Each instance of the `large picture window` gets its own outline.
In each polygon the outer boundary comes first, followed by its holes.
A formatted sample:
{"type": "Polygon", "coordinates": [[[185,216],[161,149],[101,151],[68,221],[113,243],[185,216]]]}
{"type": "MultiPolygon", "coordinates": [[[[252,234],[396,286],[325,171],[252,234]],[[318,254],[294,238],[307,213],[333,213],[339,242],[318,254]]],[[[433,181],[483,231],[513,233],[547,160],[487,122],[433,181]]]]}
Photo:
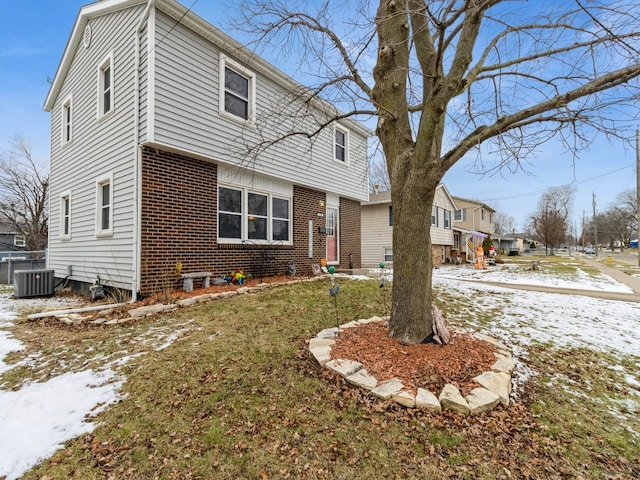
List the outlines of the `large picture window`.
{"type": "Polygon", "coordinates": [[[292,200],[267,193],[249,191],[242,188],[220,186],[218,190],[218,237],[221,242],[238,242],[248,240],[262,242],[280,241],[284,243],[291,243],[290,209],[292,200]]]}
{"type": "Polygon", "coordinates": [[[221,56],[220,67],[220,74],[221,78],[220,87],[220,112],[242,121],[252,121],[255,115],[255,75],[251,72],[241,67],[223,56],[221,56]]]}

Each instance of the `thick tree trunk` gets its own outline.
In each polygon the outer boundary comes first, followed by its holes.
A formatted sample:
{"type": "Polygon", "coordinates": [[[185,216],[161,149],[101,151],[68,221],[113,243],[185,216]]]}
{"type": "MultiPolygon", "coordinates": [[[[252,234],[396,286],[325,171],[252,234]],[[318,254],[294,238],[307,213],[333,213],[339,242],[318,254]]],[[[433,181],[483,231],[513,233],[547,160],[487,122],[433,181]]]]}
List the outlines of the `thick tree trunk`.
{"type": "Polygon", "coordinates": [[[393,221],[393,247],[394,253],[393,264],[394,274],[390,326],[390,336],[403,344],[418,344],[433,333],[432,306],[432,276],[433,260],[430,234],[433,197],[437,181],[432,188],[425,189],[425,179],[411,175],[414,180],[409,180],[392,189],[393,221]]]}

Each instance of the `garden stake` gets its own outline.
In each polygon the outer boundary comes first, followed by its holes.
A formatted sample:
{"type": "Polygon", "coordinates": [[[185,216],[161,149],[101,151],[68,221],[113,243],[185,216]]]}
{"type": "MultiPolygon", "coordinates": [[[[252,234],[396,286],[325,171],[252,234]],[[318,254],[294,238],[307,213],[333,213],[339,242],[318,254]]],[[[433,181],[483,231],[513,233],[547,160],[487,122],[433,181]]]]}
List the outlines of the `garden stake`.
{"type": "Polygon", "coordinates": [[[329,292],[334,301],[334,305],[336,318],[336,325],[339,329],[339,319],[337,301],[337,296],[339,293],[339,285],[335,281],[334,275],[335,271],[335,267],[331,266],[326,269],[330,275],[331,282],[331,286],[329,292]]]}

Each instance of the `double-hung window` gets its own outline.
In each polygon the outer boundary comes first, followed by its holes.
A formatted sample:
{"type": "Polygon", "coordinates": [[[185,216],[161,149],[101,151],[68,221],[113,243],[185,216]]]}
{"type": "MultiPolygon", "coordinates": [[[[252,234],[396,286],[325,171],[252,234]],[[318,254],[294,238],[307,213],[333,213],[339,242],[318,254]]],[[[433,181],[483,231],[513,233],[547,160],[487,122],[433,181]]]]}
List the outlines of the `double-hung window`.
{"type": "Polygon", "coordinates": [[[347,163],[347,154],[348,136],[348,132],[341,128],[335,126],[334,133],[334,156],[335,160],[345,163],[347,163]]]}
{"type": "Polygon", "coordinates": [[[65,240],[69,240],[71,237],[71,192],[66,192],[60,196],[60,239],[65,240]]]}
{"type": "Polygon", "coordinates": [[[228,59],[227,57],[221,55],[220,64],[220,74],[221,78],[220,87],[220,113],[245,122],[252,122],[255,116],[255,74],[228,59]]]}
{"type": "Polygon", "coordinates": [[[72,100],[70,96],[64,103],[62,109],[62,146],[72,141],[72,100]]]}
{"type": "Polygon", "coordinates": [[[280,241],[286,243],[291,243],[291,200],[273,194],[249,191],[247,189],[228,186],[220,186],[218,190],[218,237],[221,242],[232,242],[250,241],[263,242],[280,241]]]}
{"type": "Polygon", "coordinates": [[[433,206],[432,208],[431,225],[437,227],[438,225],[438,208],[437,206],[433,206]]]}
{"type": "Polygon", "coordinates": [[[455,211],[455,221],[466,221],[466,209],[462,208],[464,209],[459,209],[455,211]]]}
{"type": "Polygon", "coordinates": [[[26,245],[26,239],[24,235],[15,235],[14,238],[14,245],[17,247],[25,247],[26,245]]]}
{"type": "Polygon", "coordinates": [[[96,179],[96,236],[111,236],[113,233],[113,179],[112,174],[96,179]]]}
{"type": "Polygon", "coordinates": [[[445,209],[443,210],[444,216],[443,227],[446,229],[450,229],[452,228],[451,221],[451,211],[445,209]]]}
{"type": "Polygon", "coordinates": [[[114,68],[113,63],[113,55],[109,54],[100,64],[98,68],[98,119],[112,112],[114,108],[114,77],[113,72],[114,68]]]}

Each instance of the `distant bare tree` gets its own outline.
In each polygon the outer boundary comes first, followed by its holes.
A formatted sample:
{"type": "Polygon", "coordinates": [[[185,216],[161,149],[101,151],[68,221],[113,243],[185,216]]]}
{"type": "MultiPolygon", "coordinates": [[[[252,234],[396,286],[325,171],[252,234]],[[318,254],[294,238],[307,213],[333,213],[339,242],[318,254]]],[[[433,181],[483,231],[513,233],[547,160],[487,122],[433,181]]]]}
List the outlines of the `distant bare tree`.
{"type": "MultiPolygon", "coordinates": [[[[303,0],[242,0],[235,8],[242,18],[239,27],[251,36],[258,51],[280,51],[306,85],[299,95],[306,105],[321,97],[342,109],[325,108],[327,118],[311,117],[303,110],[300,123],[288,117],[274,125],[288,125],[282,141],[313,138],[345,117],[375,118],[376,133],[386,160],[394,212],[394,277],[389,325],[390,335],[401,343],[419,343],[433,333],[432,284],[433,254],[430,242],[430,219],[435,191],[447,171],[461,159],[476,156],[483,171],[518,170],[525,165],[528,157],[551,138],[559,140],[570,152],[579,153],[597,137],[596,133],[627,141],[637,110],[640,69],[640,14],[637,0],[568,0],[563,2],[486,0],[381,0],[375,3],[364,0],[310,2],[303,0]]],[[[278,137],[258,140],[265,150],[278,145],[278,137]]]]}
{"type": "Polygon", "coordinates": [[[538,203],[537,211],[532,215],[531,224],[534,239],[545,244],[546,247],[551,249],[553,255],[553,249],[558,247],[566,240],[569,229],[569,218],[572,210],[574,194],[574,190],[570,187],[554,187],[546,191],[541,197],[538,203]]]}
{"type": "Polygon", "coordinates": [[[31,147],[22,137],[17,137],[10,143],[10,149],[0,157],[0,221],[7,223],[17,232],[25,238],[26,245],[29,250],[42,250],[46,248],[48,235],[48,208],[49,177],[44,167],[39,167],[33,159],[31,147]]]}
{"type": "Polygon", "coordinates": [[[496,212],[493,216],[494,224],[494,234],[508,234],[514,232],[516,223],[514,217],[504,213],[500,212],[496,212]]]}

